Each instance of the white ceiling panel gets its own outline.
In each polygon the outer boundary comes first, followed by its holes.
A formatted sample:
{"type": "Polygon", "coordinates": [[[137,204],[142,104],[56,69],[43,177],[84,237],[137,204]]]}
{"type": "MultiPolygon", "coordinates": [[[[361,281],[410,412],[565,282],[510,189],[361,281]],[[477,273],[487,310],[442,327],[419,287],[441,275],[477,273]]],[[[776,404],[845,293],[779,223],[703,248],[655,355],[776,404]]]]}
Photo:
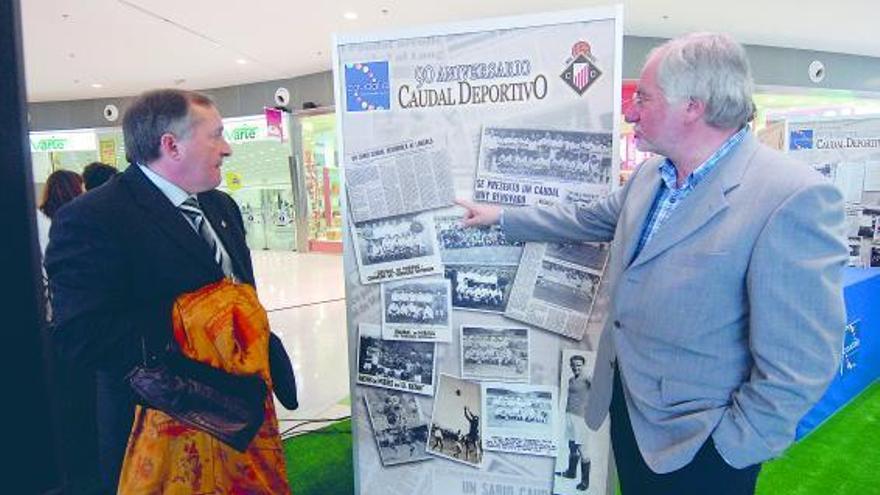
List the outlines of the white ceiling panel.
{"type": "MultiPolygon", "coordinates": [[[[131,95],[152,87],[207,88],[286,78],[330,69],[331,34],[335,32],[367,32],[488,17],[606,5],[610,2],[591,0],[344,0],[306,1],[296,0],[22,0],[27,88],[31,102],[131,95]],[[346,10],[358,13],[356,21],[342,18],[346,10]]],[[[669,37],[696,30],[727,31],[745,43],[820,50],[880,57],[880,42],[874,18],[874,1],[856,0],[825,2],[786,0],[689,0],[685,1],[625,0],[625,35],[669,37]]]]}

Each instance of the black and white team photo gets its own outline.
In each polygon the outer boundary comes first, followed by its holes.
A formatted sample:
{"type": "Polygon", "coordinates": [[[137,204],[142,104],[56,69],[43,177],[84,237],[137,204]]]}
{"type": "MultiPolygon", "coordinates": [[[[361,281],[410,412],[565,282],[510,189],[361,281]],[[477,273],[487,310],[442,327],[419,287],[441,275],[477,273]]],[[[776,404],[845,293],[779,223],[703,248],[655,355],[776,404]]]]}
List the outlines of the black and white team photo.
{"type": "Polygon", "coordinates": [[[461,361],[462,377],[469,379],[528,383],[530,367],[529,350],[529,328],[507,327],[493,327],[469,325],[461,325],[461,361]]]}
{"type": "Polygon", "coordinates": [[[445,264],[445,277],[451,282],[452,298],[452,306],[458,309],[501,313],[505,311],[517,269],[516,265],[493,265],[457,264],[445,264]]]}

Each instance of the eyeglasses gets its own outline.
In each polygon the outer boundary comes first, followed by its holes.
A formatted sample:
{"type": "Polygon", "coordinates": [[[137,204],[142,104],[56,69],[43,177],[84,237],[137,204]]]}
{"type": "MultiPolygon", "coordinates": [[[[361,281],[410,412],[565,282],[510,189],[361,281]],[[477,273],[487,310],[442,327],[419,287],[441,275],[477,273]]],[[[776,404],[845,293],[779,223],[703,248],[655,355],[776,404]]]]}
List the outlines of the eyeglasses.
{"type": "Polygon", "coordinates": [[[638,90],[636,90],[632,95],[628,101],[629,105],[634,105],[638,107],[642,107],[646,103],[651,101],[651,97],[645,94],[638,90]]]}

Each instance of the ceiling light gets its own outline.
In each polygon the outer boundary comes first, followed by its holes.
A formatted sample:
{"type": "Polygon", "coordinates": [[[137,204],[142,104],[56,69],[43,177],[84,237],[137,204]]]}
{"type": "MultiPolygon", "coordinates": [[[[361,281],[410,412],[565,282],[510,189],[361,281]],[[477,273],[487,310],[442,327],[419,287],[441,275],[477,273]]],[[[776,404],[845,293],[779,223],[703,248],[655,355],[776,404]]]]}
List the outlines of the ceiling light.
{"type": "Polygon", "coordinates": [[[355,20],[358,18],[358,14],[352,11],[348,11],[343,14],[344,18],[348,20],[355,20]]]}
{"type": "Polygon", "coordinates": [[[236,63],[240,65],[244,65],[248,63],[249,62],[245,59],[241,58],[237,59],[236,58],[236,63]]]}
{"type": "Polygon", "coordinates": [[[99,83],[93,83],[92,82],[91,87],[94,88],[98,89],[103,87],[103,84],[99,83]]]}

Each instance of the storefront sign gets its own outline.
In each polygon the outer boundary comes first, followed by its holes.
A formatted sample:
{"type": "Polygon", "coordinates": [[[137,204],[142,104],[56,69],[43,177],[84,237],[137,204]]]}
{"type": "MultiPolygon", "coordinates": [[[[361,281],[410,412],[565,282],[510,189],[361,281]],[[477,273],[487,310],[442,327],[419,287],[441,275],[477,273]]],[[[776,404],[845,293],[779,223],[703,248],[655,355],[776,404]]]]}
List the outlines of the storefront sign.
{"type": "Polygon", "coordinates": [[[247,117],[249,118],[224,119],[224,138],[231,143],[237,143],[259,141],[270,139],[267,129],[267,125],[265,120],[259,117],[247,117]]]}
{"type": "Polygon", "coordinates": [[[96,134],[92,131],[85,132],[31,133],[30,137],[31,151],[36,152],[82,151],[97,150],[96,134]]]}

